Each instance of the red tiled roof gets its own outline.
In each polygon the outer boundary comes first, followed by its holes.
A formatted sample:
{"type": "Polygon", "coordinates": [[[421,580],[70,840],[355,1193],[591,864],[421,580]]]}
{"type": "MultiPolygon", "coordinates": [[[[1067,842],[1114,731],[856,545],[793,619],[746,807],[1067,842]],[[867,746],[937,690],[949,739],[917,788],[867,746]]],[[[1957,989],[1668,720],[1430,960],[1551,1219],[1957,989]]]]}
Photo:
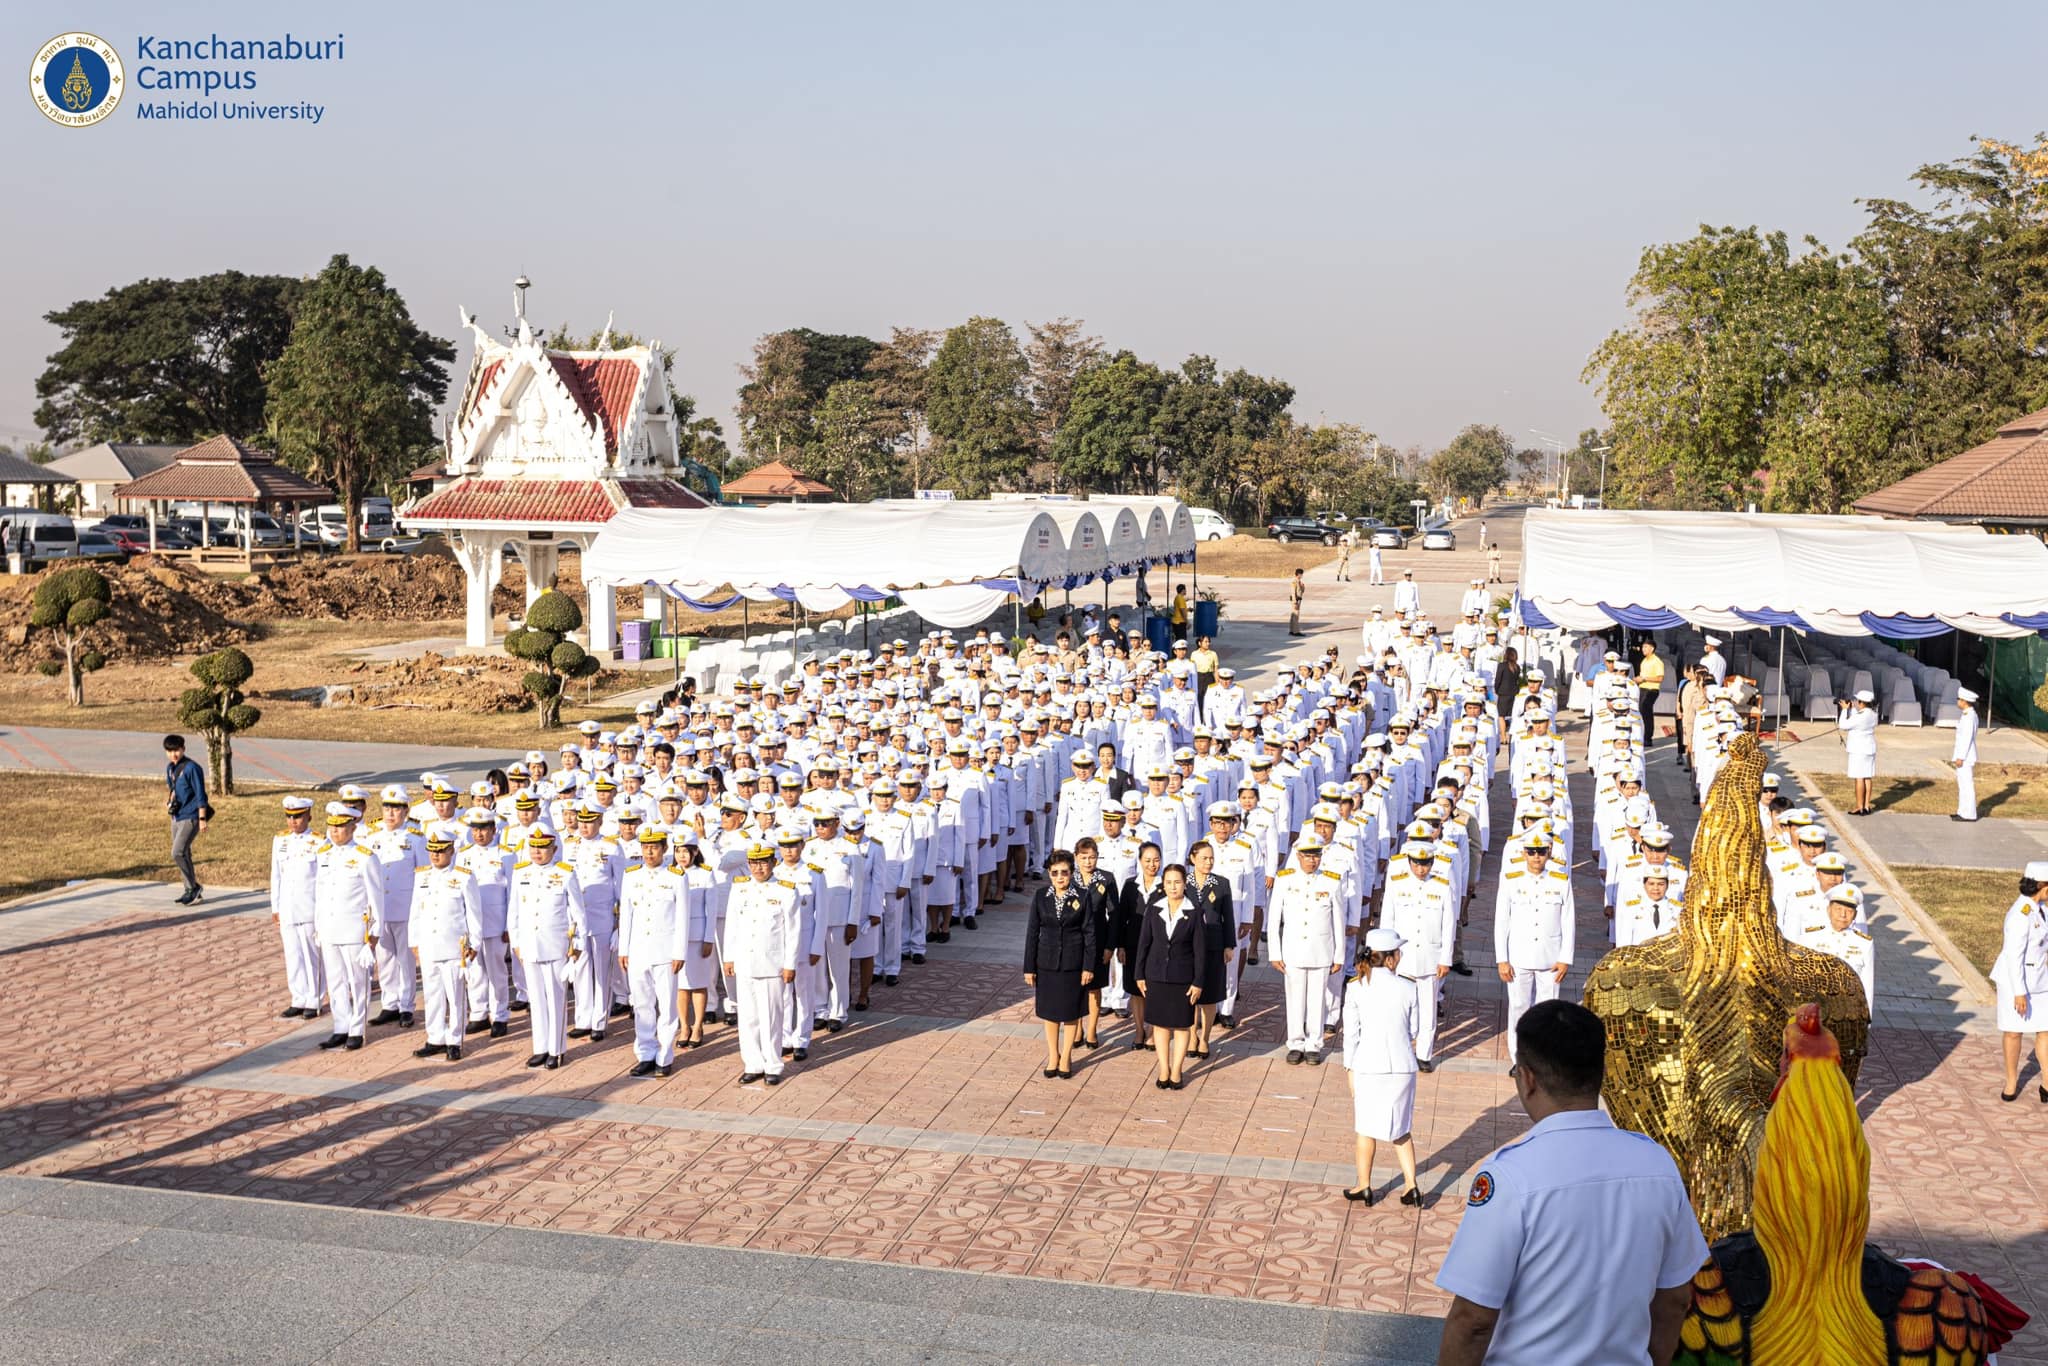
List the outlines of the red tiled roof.
{"type": "Polygon", "coordinates": [[[325,502],[334,499],[333,491],[277,464],[272,455],[222,434],[181,451],[173,462],[116,487],[112,494],[116,499],[218,502],[325,502]]]}
{"type": "Polygon", "coordinates": [[[704,500],[683,486],[665,479],[499,480],[465,477],[405,507],[398,518],[407,524],[482,523],[517,525],[601,525],[626,506],[691,508],[707,506],[704,500]]]}
{"type": "Polygon", "coordinates": [[[503,363],[502,358],[490,360],[483,365],[469,395],[469,402],[459,420],[464,421],[481,406],[494,381],[502,369],[503,363]]]}
{"type": "Polygon", "coordinates": [[[2005,423],[1991,440],[1856,500],[1855,507],[1858,512],[1896,517],[2002,521],[2048,521],[2048,408],[2005,423]]]}
{"type": "Polygon", "coordinates": [[[631,358],[614,356],[580,356],[550,352],[549,358],[557,374],[576,401],[586,420],[600,425],[607,455],[616,455],[621,434],[626,427],[634,397],[641,379],[641,363],[631,358]]]}
{"type": "Polygon", "coordinates": [[[778,460],[769,462],[723,484],[722,492],[733,497],[806,497],[818,495],[837,496],[829,485],[807,476],[778,460]]]}

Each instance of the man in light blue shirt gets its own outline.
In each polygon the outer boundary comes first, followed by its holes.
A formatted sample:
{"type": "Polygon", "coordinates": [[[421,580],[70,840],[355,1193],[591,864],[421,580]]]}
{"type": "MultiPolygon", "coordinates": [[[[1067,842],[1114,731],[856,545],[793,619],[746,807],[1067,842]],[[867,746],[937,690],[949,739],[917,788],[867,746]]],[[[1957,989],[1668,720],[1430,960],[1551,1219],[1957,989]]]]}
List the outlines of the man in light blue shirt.
{"type": "Polygon", "coordinates": [[[1498,1151],[1473,1179],[1459,1228],[1436,1281],[1454,1297],[1439,1350],[1439,1366],[1486,1362],[1533,1366],[1666,1366],[1691,1299],[1690,1280],[1709,1254],[1672,1155],[1647,1137],[1617,1128],[1599,1106],[1604,1070],[1605,1028],[1596,1016],[1575,1002],[1541,1001],[1521,1016],[1517,1031],[1517,1092],[1534,1124],[1528,1136],[1498,1151]]]}

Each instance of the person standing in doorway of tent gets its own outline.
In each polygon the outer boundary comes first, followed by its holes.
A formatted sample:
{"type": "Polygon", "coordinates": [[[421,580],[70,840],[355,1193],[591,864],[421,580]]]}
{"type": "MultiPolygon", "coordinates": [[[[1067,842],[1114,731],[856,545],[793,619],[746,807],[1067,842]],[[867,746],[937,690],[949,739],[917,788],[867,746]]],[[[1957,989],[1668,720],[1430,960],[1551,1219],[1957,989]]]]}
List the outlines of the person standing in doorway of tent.
{"type": "Polygon", "coordinates": [[[1978,817],[1974,772],[1977,761],[1976,742],[1978,719],[1975,705],[1979,695],[1969,688],[1960,688],[1957,694],[1959,713],[1955,730],[1950,764],[1956,775],[1957,789],[1957,809],[1951,816],[1952,820],[1974,822],[1978,817]]]}
{"type": "Polygon", "coordinates": [[[1298,637],[1304,634],[1300,628],[1301,607],[1305,598],[1305,586],[1304,571],[1302,567],[1295,567],[1289,591],[1290,609],[1288,632],[1291,637],[1298,637]]]}
{"type": "Polygon", "coordinates": [[[1874,693],[1869,689],[1859,689],[1852,700],[1838,700],[1837,724],[1846,752],[1846,773],[1854,781],[1855,805],[1848,814],[1860,816],[1872,812],[1871,784],[1877,768],[1877,743],[1876,734],[1879,718],[1873,707],[1874,693]]]}

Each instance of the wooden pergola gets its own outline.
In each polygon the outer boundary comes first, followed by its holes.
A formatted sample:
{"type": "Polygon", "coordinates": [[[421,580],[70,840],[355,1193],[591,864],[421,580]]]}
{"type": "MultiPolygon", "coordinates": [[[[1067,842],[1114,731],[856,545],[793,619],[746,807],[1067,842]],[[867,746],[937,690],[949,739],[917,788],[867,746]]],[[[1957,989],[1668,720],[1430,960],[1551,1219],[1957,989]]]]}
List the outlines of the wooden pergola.
{"type": "MultiPolygon", "coordinates": [[[[201,546],[197,556],[203,563],[214,550],[210,533],[210,510],[214,504],[263,509],[335,502],[334,492],[278,464],[274,456],[223,434],[182,450],[170,464],[113,489],[116,501],[146,504],[151,552],[157,551],[157,524],[160,505],[183,502],[201,505],[201,546]]],[[[237,551],[245,563],[255,559],[252,535],[237,551]]],[[[294,551],[302,547],[297,519],[292,517],[294,551]]]]}

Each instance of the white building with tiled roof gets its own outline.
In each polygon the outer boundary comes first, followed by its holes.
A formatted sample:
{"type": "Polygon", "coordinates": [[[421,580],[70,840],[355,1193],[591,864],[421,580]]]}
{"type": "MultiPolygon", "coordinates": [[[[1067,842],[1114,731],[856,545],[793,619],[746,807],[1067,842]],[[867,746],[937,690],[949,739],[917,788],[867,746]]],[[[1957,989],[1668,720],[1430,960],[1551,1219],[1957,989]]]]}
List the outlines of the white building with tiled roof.
{"type": "MultiPolygon", "coordinates": [[[[561,539],[584,545],[607,520],[626,507],[703,507],[707,501],[678,482],[678,422],[672,393],[656,346],[610,347],[608,330],[595,351],[550,349],[534,336],[524,312],[524,277],[515,287],[516,336],[508,343],[492,336],[465,309],[460,316],[474,343],[471,367],[447,440],[445,470],[451,481],[401,507],[397,518],[409,528],[444,532],[467,576],[466,639],[471,647],[488,646],[494,634],[490,600],[500,576],[504,546],[511,545],[526,567],[528,603],[553,581],[561,539]]],[[[586,583],[591,605],[586,624],[592,651],[609,652],[616,642],[613,586],[586,583]]]]}

